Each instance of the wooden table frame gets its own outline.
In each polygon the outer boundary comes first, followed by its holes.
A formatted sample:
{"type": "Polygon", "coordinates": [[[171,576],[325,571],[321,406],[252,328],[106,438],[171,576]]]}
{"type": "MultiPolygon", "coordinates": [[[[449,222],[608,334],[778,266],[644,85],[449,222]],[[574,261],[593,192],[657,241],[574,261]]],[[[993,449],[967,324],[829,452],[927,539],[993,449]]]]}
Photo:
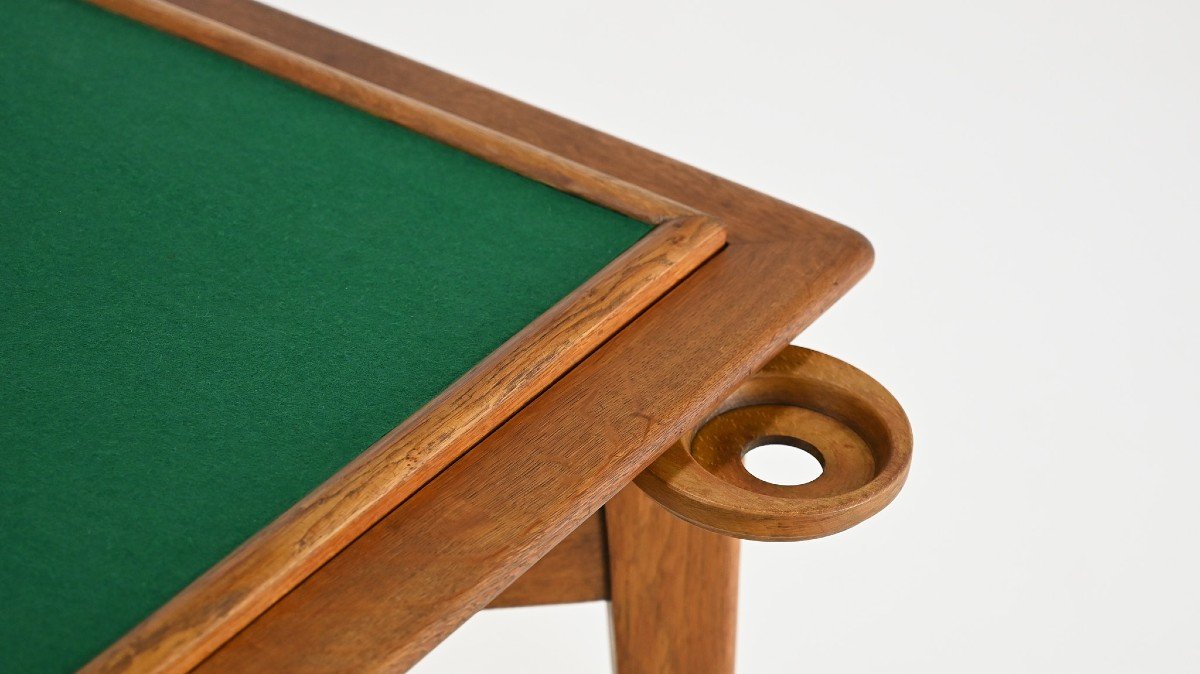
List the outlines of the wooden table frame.
{"type": "Polygon", "coordinates": [[[576,529],[577,546],[566,545],[527,578],[548,577],[558,558],[565,588],[519,596],[519,584],[506,595],[509,605],[596,597],[598,586],[612,602],[619,671],[728,671],[732,668],[737,542],[678,521],[627,484],[847,290],[870,266],[873,250],[862,236],[829,220],[475,85],[248,0],[97,0],[97,4],[221,52],[533,178],[657,226],[651,235],[181,593],[86,666],[84,671],[396,671],[411,666],[466,619],[489,604],[576,529]],[[584,525],[607,503],[606,518],[584,525]]]}

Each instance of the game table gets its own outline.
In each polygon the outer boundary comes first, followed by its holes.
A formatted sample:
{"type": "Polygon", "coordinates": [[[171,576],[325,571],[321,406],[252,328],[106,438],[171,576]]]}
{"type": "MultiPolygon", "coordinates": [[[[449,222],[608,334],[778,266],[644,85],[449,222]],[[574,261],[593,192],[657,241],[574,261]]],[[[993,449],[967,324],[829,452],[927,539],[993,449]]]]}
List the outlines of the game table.
{"type": "Polygon", "coordinates": [[[819,216],[445,74],[247,0],[48,0],[9,4],[1,28],[0,277],[2,284],[0,415],[0,672],[403,671],[473,614],[487,607],[610,600],[618,672],[731,672],[739,539],[798,540],[836,533],[876,513],[895,497],[907,474],[913,438],[901,407],[877,382],[841,361],[787,344],[867,271],[873,252],[861,235],[819,216]],[[741,463],[744,453],[766,442],[791,443],[822,460],[823,475],[808,484],[782,487],[753,478],[741,463]]]}

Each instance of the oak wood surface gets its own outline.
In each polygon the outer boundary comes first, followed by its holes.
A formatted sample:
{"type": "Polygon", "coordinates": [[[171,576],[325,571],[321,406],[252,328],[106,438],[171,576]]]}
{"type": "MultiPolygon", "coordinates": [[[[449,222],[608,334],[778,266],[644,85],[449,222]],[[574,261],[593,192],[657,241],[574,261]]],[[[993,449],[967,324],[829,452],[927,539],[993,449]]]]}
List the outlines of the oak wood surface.
{"type": "Polygon", "coordinates": [[[611,610],[615,674],[730,674],[734,671],[738,578],[739,540],[700,529],[674,516],[633,485],[629,485],[605,506],[610,556],[611,610]]]}
{"type": "Polygon", "coordinates": [[[588,519],[522,575],[489,604],[487,608],[500,608],[603,600],[609,598],[608,557],[604,514],[603,510],[588,519]]]}
{"type": "MultiPolygon", "coordinates": [[[[292,68],[336,98],[363,96],[363,108],[382,102],[379,113],[413,116],[412,125],[439,111],[468,122],[469,142],[484,146],[479,156],[503,162],[505,154],[486,154],[488,144],[514,137],[527,148],[561,157],[565,162],[538,156],[526,170],[549,166],[547,181],[577,164],[586,165],[591,187],[557,186],[593,199],[635,194],[634,206],[663,206],[645,217],[677,217],[679,208],[720,218],[730,244],[432,480],[396,477],[406,464],[383,462],[377,475],[389,488],[371,494],[371,505],[352,517],[332,510],[311,523],[331,522],[315,541],[304,535],[257,557],[252,565],[239,558],[205,575],[214,588],[226,582],[227,592],[194,593],[187,620],[146,622],[89,666],[94,670],[180,671],[224,643],[199,669],[210,671],[327,671],[404,669],[497,595],[580,524],[843,293],[870,265],[871,249],[859,235],[823,218],[454,78],[259,5],[239,0],[180,0],[185,5],[260,38],[251,45],[271,57],[259,67],[292,68]],[[407,107],[383,95],[389,90],[426,106],[407,107]],[[385,516],[351,544],[349,533],[385,516]],[[342,550],[314,573],[313,561],[342,550]],[[317,61],[352,77],[312,67],[317,61]],[[257,576],[227,582],[249,568],[257,576]],[[267,609],[268,602],[293,586],[292,591],[267,609]],[[633,184],[641,191],[608,188],[633,184]],[[226,641],[251,618],[254,622],[226,641]]],[[[225,51],[229,35],[203,23],[201,37],[225,51]]],[[[444,396],[425,413],[458,416],[458,405],[444,396]]],[[[342,473],[367,474],[361,459],[342,473]]],[[[128,1],[119,4],[143,8],[153,3],[128,1]]],[[[709,226],[704,241],[720,242],[709,226]]]]}

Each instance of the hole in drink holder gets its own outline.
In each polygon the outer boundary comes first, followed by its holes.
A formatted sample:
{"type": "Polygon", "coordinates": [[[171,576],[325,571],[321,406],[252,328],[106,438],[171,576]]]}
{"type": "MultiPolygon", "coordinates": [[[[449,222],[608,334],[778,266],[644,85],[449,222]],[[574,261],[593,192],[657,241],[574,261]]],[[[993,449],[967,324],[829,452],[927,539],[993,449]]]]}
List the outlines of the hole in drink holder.
{"type": "Polygon", "coordinates": [[[824,470],[824,461],[819,451],[812,445],[799,439],[788,437],[772,437],[763,439],[747,448],[742,457],[743,464],[749,473],[759,480],[781,486],[795,486],[809,483],[820,477],[824,470]]]}
{"type": "Polygon", "coordinates": [[[842,531],[872,516],[893,499],[906,478],[912,450],[912,430],[900,404],[877,382],[852,366],[820,353],[789,346],[746,380],[696,430],[685,434],[636,479],[637,484],[654,499],[680,517],[696,525],[724,535],[763,541],[812,539],[842,531]],[[807,475],[787,466],[780,475],[756,464],[776,453],[788,464],[808,463],[807,475]]]}

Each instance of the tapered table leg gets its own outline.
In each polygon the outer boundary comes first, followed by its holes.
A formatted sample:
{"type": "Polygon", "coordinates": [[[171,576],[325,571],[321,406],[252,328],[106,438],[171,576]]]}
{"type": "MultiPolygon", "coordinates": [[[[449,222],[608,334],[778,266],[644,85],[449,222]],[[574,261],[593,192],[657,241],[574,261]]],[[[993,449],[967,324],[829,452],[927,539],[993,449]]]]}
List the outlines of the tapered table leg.
{"type": "Polygon", "coordinates": [[[611,589],[611,614],[615,667],[617,674],[730,674],[734,670],[739,540],[712,533],[678,519],[641,492],[635,485],[629,485],[604,507],[608,539],[611,589]]]}

